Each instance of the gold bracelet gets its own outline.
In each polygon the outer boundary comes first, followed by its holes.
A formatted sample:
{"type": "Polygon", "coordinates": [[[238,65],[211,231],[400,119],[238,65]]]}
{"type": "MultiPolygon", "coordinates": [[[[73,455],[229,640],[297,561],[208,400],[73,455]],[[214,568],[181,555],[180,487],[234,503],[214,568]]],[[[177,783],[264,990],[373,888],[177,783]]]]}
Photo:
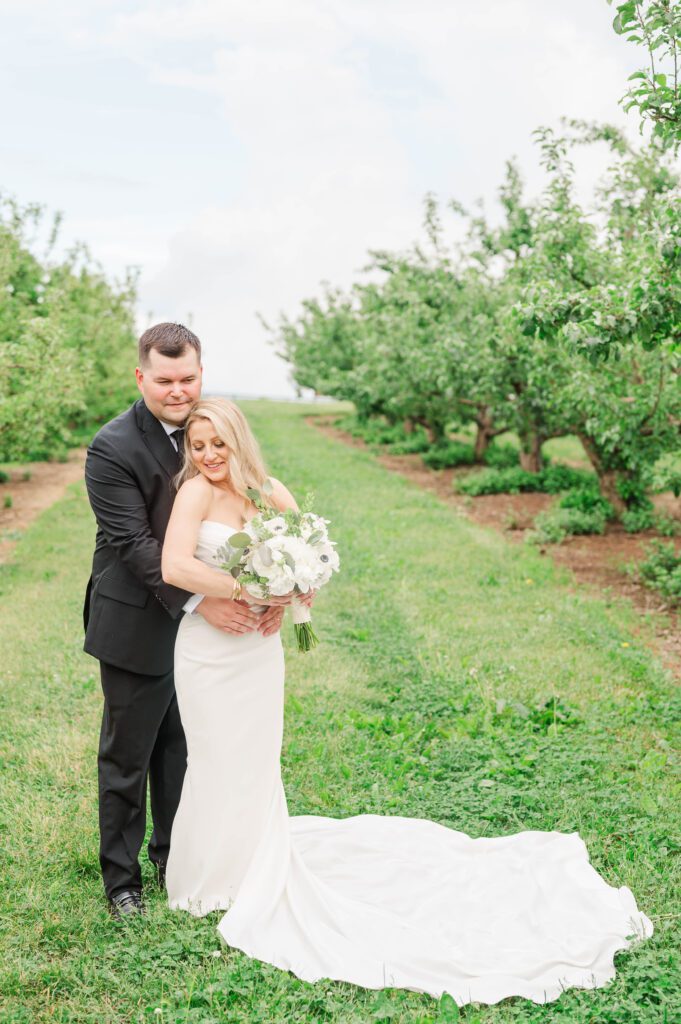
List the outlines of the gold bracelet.
{"type": "Polygon", "coordinates": [[[241,599],[242,587],[240,580],[234,578],[234,587],[232,595],[232,600],[237,601],[241,599]]]}

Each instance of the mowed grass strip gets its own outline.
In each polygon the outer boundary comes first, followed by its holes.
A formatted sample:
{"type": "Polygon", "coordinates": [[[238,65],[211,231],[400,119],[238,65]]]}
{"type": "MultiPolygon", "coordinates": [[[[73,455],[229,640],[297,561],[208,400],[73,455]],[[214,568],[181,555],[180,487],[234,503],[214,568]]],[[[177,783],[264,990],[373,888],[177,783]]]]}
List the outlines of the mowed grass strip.
{"type": "Polygon", "coordinates": [[[317,602],[314,619],[323,644],[305,657],[292,652],[290,623],[286,625],[288,692],[284,769],[290,811],[338,816],[366,812],[428,817],[474,835],[499,835],[526,829],[581,831],[597,869],[613,884],[628,885],[657,926],[653,939],[618,958],[618,978],[607,990],[568,993],[547,1008],[516,1000],[493,1007],[465,1007],[407,992],[374,993],[328,982],[310,985],[223,947],[214,932],[218,914],[200,921],[169,912],[145,862],[149,918],[123,930],[112,926],[105,909],[97,863],[96,752],[101,705],[96,663],[82,653],[81,605],[95,530],[81,485],[31,527],[0,574],[2,758],[0,933],[0,1021],[15,1024],[141,1022],[421,1022],[592,1022],[673,1021],[678,1010],[679,874],[678,689],[644,647],[647,626],[630,608],[575,593],[549,562],[461,519],[436,499],[380,468],[370,454],[336,443],[304,425],[305,408],[267,403],[244,404],[274,472],[299,496],[312,489],[339,542],[343,570],[317,602]]]}

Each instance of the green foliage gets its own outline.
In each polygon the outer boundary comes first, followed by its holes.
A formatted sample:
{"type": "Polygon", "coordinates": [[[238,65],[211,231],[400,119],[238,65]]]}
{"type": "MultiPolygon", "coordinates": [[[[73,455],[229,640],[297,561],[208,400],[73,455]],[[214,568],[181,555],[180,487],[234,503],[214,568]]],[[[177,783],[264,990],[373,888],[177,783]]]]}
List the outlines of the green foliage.
{"type": "Polygon", "coordinates": [[[5,494],[3,501],[3,506],[5,509],[9,509],[13,507],[13,499],[11,494],[5,494]]]}
{"type": "Polygon", "coordinates": [[[604,534],[607,516],[603,508],[596,506],[588,510],[577,507],[562,507],[560,503],[558,505],[539,513],[535,518],[533,531],[528,538],[532,542],[544,544],[553,543],[560,543],[567,535],[592,534],[604,534]]]}
{"type": "Polygon", "coordinates": [[[587,514],[596,512],[604,516],[606,520],[614,518],[615,513],[611,503],[604,499],[595,486],[572,489],[562,496],[558,503],[558,508],[575,510],[587,514]]]}
{"type": "Polygon", "coordinates": [[[457,492],[473,496],[478,496],[486,494],[533,492],[556,493],[574,487],[586,487],[594,478],[589,472],[562,465],[552,465],[537,473],[529,472],[518,467],[507,469],[488,469],[473,473],[454,482],[457,492]]]}
{"type": "Polygon", "coordinates": [[[678,536],[681,532],[681,520],[666,514],[656,514],[654,522],[654,527],[659,534],[669,537],[678,536]]]}
{"type": "MultiPolygon", "coordinates": [[[[346,416],[336,420],[336,426],[356,438],[360,438],[370,445],[386,445],[407,443],[411,437],[404,429],[403,424],[390,422],[383,417],[360,418],[355,416],[346,416]]],[[[425,436],[423,431],[415,431],[419,442],[425,436]]]]}
{"type": "Polygon", "coordinates": [[[492,468],[502,469],[511,468],[517,466],[519,461],[519,452],[517,447],[513,444],[492,442],[484,453],[483,460],[486,465],[492,468]]]}
{"type": "Polygon", "coordinates": [[[407,435],[404,439],[388,444],[387,449],[389,453],[397,455],[420,454],[430,450],[430,443],[426,434],[423,430],[415,429],[411,434],[407,435]]]}
{"type": "Polygon", "coordinates": [[[0,461],[20,461],[57,455],[74,440],[90,433],[93,426],[117,414],[135,393],[132,372],[135,361],[133,309],[135,290],[132,277],[121,284],[109,284],[84,247],[78,246],[58,259],[53,254],[59,223],[56,219],[50,232],[45,255],[36,257],[34,236],[47,232],[43,210],[35,205],[22,208],[9,199],[0,199],[0,461]]]}
{"type": "Polygon", "coordinates": [[[679,63],[681,59],[681,4],[676,0],[627,0],[623,2],[608,0],[611,4],[615,1],[617,13],[613,23],[615,31],[634,43],[644,47],[648,56],[648,66],[631,74],[628,79],[633,83],[623,100],[625,111],[636,107],[641,117],[641,129],[646,122],[652,125],[653,137],[662,144],[677,150],[681,144],[681,80],[679,76],[679,63]]]}
{"type": "Polygon", "coordinates": [[[638,566],[638,573],[641,579],[645,584],[659,592],[673,604],[681,603],[681,554],[677,552],[674,543],[666,543],[654,540],[647,548],[646,557],[638,566]]]}
{"type": "MultiPolygon", "coordinates": [[[[438,469],[460,466],[474,465],[477,460],[473,445],[451,440],[432,447],[423,454],[423,462],[431,468],[438,469]]],[[[511,444],[499,444],[492,442],[483,453],[482,460],[489,467],[499,469],[517,467],[519,455],[517,448],[511,444]]]]}
{"type": "Polygon", "coordinates": [[[675,465],[664,465],[655,467],[653,482],[653,487],[655,491],[661,491],[670,490],[678,498],[681,494],[681,470],[675,465]]]}
{"type": "Polygon", "coordinates": [[[635,533],[651,529],[655,526],[656,519],[653,509],[649,507],[642,506],[629,509],[622,515],[622,524],[626,532],[635,533]]]}
{"type": "Polygon", "coordinates": [[[451,440],[433,447],[422,456],[425,464],[434,469],[440,469],[465,465],[472,465],[476,462],[473,445],[451,440]]]}
{"type": "MultiPolygon", "coordinates": [[[[372,282],[356,283],[346,295],[328,292],[322,302],[307,302],[295,324],[284,320],[275,339],[298,380],[334,396],[353,401],[361,419],[378,416],[385,425],[420,425],[431,445],[424,458],[434,468],[471,462],[502,468],[517,465],[515,452],[497,456],[492,450],[494,439],[509,430],[519,438],[519,467],[536,475],[544,468],[543,445],[553,438],[577,436],[597,476],[600,492],[619,516],[641,505],[652,482],[653,467],[665,454],[678,450],[681,429],[681,188],[677,167],[657,146],[635,151],[614,127],[572,121],[557,132],[542,127],[536,133],[546,184],[537,201],[526,200],[517,168],[509,163],[499,193],[502,221],[493,228],[482,214],[469,215],[454,203],[456,215],[467,222],[464,241],[448,247],[435,200],[426,197],[425,242],[404,253],[376,252],[371,255],[372,282]],[[598,144],[609,147],[613,162],[586,209],[580,205],[572,155],[576,148],[598,144]],[[473,455],[447,440],[451,427],[473,429],[473,455]]],[[[403,451],[421,450],[421,442],[384,437],[403,451]]]]}

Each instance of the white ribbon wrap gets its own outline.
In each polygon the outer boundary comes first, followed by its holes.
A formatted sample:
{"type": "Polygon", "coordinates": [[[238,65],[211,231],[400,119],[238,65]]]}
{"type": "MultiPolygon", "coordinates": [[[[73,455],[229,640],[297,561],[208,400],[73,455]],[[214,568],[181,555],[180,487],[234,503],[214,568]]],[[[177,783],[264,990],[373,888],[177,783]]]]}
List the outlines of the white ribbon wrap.
{"type": "Polygon", "coordinates": [[[292,620],[295,625],[307,623],[311,621],[311,609],[306,605],[300,602],[300,600],[295,597],[291,605],[292,620]]]}

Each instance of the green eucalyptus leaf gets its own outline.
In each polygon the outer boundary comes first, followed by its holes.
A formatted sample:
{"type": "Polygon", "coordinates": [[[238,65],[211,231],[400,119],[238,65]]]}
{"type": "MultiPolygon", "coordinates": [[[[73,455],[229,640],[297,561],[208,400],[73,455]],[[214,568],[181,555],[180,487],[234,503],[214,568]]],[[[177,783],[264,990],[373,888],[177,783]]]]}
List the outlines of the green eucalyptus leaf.
{"type": "Polygon", "coordinates": [[[239,532],[232,535],[229,539],[229,544],[234,548],[243,549],[252,543],[251,537],[245,532],[239,532]]]}

